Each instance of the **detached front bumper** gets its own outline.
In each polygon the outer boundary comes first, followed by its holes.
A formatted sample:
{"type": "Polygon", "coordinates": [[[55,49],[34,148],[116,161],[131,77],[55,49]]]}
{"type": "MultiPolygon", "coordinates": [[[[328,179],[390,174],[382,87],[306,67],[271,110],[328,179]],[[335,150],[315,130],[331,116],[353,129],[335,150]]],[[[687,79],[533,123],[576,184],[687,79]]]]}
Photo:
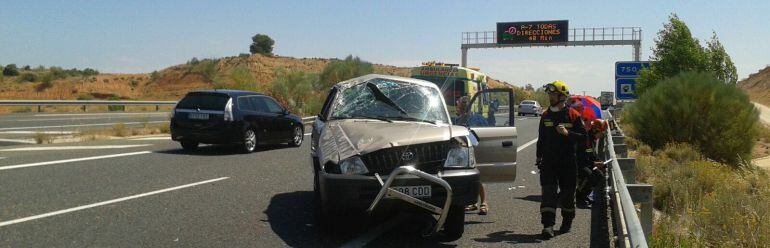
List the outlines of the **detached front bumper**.
{"type": "MultiPolygon", "coordinates": [[[[340,213],[352,211],[363,212],[370,206],[383,186],[375,176],[349,175],[322,173],[319,176],[319,184],[322,201],[329,211],[340,213]]],[[[478,169],[472,169],[446,170],[441,172],[439,177],[447,182],[452,187],[452,205],[469,205],[477,202],[480,182],[480,175],[478,169]]],[[[439,185],[413,175],[402,175],[395,178],[391,186],[412,186],[431,185],[431,198],[418,198],[428,203],[438,206],[442,206],[446,199],[446,190],[439,185]]],[[[400,207],[413,208],[407,203],[393,199],[384,199],[381,204],[393,207],[400,207]]],[[[388,179],[388,175],[380,175],[384,181],[388,179]]]]}

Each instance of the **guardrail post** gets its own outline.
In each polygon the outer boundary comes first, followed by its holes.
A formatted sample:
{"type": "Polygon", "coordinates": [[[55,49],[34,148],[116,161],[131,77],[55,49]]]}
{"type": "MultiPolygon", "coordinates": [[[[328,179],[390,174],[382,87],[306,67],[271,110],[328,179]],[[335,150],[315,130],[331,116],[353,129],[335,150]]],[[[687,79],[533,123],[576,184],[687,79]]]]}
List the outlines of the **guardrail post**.
{"type": "Polygon", "coordinates": [[[84,105],[82,106],[83,112],[87,112],[87,107],[86,106],[88,105],[84,105]]]}
{"type": "Polygon", "coordinates": [[[615,144],[624,144],[625,142],[625,136],[612,136],[613,142],[615,144]]]}
{"type": "Polygon", "coordinates": [[[42,112],[42,106],[41,105],[37,105],[37,112],[42,112]]]}
{"type": "Polygon", "coordinates": [[[156,112],[159,112],[159,105],[155,105],[156,107],[156,112]]]}
{"type": "Polygon", "coordinates": [[[635,183],[635,175],[636,170],[635,165],[635,158],[618,158],[618,161],[621,172],[626,182],[626,183],[631,184],[635,183]]]}
{"type": "Polygon", "coordinates": [[[639,217],[644,234],[646,239],[650,237],[653,224],[653,185],[647,184],[628,184],[627,187],[628,190],[633,202],[640,204],[640,210],[639,217]]]}
{"type": "Polygon", "coordinates": [[[618,158],[626,158],[628,155],[627,149],[627,145],[625,144],[614,144],[614,149],[616,154],[618,158]]]}

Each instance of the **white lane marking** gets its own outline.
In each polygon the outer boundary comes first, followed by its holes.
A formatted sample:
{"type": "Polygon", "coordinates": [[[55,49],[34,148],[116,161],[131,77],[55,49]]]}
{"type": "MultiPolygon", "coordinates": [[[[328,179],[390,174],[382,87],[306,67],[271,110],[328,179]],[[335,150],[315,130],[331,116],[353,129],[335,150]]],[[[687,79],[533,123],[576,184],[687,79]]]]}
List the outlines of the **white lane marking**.
{"type": "Polygon", "coordinates": [[[171,112],[151,112],[147,113],[100,113],[78,114],[36,114],[33,116],[46,117],[67,116],[97,116],[102,115],[100,116],[117,115],[166,115],[170,113],[171,112]]]}
{"type": "Polygon", "coordinates": [[[143,138],[137,138],[131,139],[129,140],[135,141],[152,140],[171,140],[171,137],[147,137],[143,138]]]}
{"type": "Polygon", "coordinates": [[[535,138],[535,139],[528,142],[523,145],[518,147],[517,152],[521,152],[524,149],[533,144],[537,142],[539,138],[535,138]]]}
{"type": "Polygon", "coordinates": [[[390,219],[390,221],[378,226],[372,230],[344,244],[339,247],[343,248],[364,247],[370,242],[374,240],[379,236],[383,234],[393,228],[397,225],[407,220],[408,215],[404,214],[400,214],[394,218],[390,219]]]}
{"type": "Polygon", "coordinates": [[[89,124],[69,125],[51,126],[47,126],[25,127],[20,127],[4,128],[0,128],[0,130],[15,130],[34,129],[57,128],[75,127],[98,126],[109,126],[117,124],[131,125],[135,124],[156,123],[167,123],[170,121],[151,121],[147,122],[129,122],[111,123],[89,124]]]}
{"type": "Polygon", "coordinates": [[[73,134],[78,133],[80,132],[72,131],[2,131],[0,134],[35,134],[39,133],[46,134],[73,134]]]}
{"type": "Polygon", "coordinates": [[[222,180],[229,179],[229,177],[222,177],[220,178],[212,179],[189,184],[154,191],[120,198],[110,200],[76,207],[60,210],[43,214],[22,218],[1,222],[0,223],[0,227],[24,222],[58,215],[106,205],[120,202],[167,192],[181,189],[214,182],[222,180]]]}
{"type": "Polygon", "coordinates": [[[312,134],[310,133],[305,133],[304,136],[308,136],[312,134]]]}
{"type": "Polygon", "coordinates": [[[21,168],[38,166],[58,164],[74,162],[83,161],[111,158],[136,155],[144,154],[148,154],[152,151],[139,151],[141,152],[136,152],[116,154],[99,156],[79,158],[62,160],[33,163],[5,166],[0,166],[0,170],[7,170],[21,168]]]}
{"type": "Polygon", "coordinates": [[[0,142],[9,142],[14,143],[31,144],[36,144],[36,142],[34,140],[30,139],[0,139],[0,142]]]}
{"type": "Polygon", "coordinates": [[[91,146],[61,146],[29,147],[16,148],[4,149],[0,149],[0,152],[7,151],[38,151],[61,150],[84,150],[107,149],[117,149],[138,147],[149,146],[153,144],[134,144],[132,145],[113,145],[91,146]]]}

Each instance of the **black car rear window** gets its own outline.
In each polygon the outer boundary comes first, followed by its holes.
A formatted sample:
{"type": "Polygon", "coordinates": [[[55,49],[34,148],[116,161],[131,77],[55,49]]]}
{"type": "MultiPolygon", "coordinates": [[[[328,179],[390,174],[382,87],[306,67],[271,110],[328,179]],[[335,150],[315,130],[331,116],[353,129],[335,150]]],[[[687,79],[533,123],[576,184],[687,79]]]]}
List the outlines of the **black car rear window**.
{"type": "Polygon", "coordinates": [[[229,96],[221,94],[203,93],[189,93],[177,104],[177,108],[182,109],[190,109],[213,110],[222,111],[230,98],[229,96]]]}

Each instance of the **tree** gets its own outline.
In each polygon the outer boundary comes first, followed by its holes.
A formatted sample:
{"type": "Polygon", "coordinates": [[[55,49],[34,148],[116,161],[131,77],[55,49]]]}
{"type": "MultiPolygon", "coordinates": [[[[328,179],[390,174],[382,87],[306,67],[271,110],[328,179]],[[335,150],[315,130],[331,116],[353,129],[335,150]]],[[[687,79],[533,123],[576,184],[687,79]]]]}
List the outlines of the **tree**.
{"type": "Polygon", "coordinates": [[[526,84],[525,89],[525,90],[530,91],[535,91],[535,90],[532,84],[526,84]]]}
{"type": "Polygon", "coordinates": [[[250,46],[250,50],[251,54],[272,55],[273,46],[275,41],[268,36],[263,34],[257,34],[252,37],[252,43],[250,46]]]}
{"type": "Polygon", "coordinates": [[[656,45],[650,60],[653,61],[650,68],[642,70],[637,81],[637,92],[640,96],[647,90],[653,87],[660,81],[666,78],[675,76],[681,72],[690,71],[704,71],[708,69],[706,63],[706,53],[697,39],[693,38],[688,26],[675,14],[669,15],[669,23],[664,25],[664,29],[658,32],[658,37],[655,39],[656,45]]]}
{"type": "Polygon", "coordinates": [[[737,84],[737,70],[730,57],[726,52],[720,41],[719,41],[715,32],[710,40],[707,44],[706,51],[707,67],[709,71],[713,72],[716,77],[721,81],[728,84],[737,84]]]}
{"type": "Polygon", "coordinates": [[[10,64],[6,66],[5,67],[3,70],[3,75],[6,76],[18,76],[19,74],[19,72],[17,66],[14,64],[10,64]]]}
{"type": "Polygon", "coordinates": [[[28,70],[26,71],[31,70],[31,67],[28,65],[27,65],[23,67],[23,70],[28,70]]]}

